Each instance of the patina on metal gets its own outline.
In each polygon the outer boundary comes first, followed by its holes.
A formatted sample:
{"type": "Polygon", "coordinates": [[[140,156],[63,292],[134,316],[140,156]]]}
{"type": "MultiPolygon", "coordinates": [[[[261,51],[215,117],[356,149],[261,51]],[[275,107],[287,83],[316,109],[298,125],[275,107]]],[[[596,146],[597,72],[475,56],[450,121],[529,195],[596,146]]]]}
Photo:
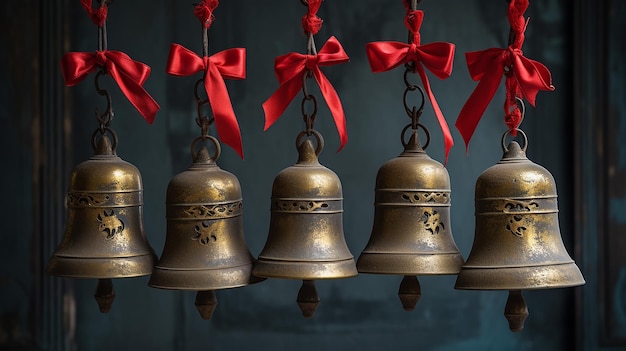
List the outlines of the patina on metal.
{"type": "Polygon", "coordinates": [[[107,127],[96,131],[93,136],[95,155],[74,168],[70,176],[67,197],[67,221],[63,238],[50,260],[47,269],[48,274],[61,277],[80,278],[97,278],[105,281],[99,282],[95,296],[101,311],[108,312],[115,296],[110,279],[150,275],[155,261],[155,255],[146,238],[143,223],[143,191],[141,175],[136,167],[116,156],[117,139],[114,132],[107,127]],[[113,142],[108,138],[107,133],[112,136],[113,142]]]}
{"type": "Polygon", "coordinates": [[[512,141],[505,147],[505,139],[511,131],[507,131],[502,137],[503,157],[497,164],[484,171],[477,180],[475,191],[475,236],[472,249],[457,278],[455,288],[460,289],[491,290],[509,290],[510,294],[504,311],[512,331],[521,331],[528,311],[520,291],[526,290],[569,287],[583,285],[585,282],[579,269],[570,257],[563,244],[559,228],[556,185],[553,176],[543,167],[530,161],[526,156],[527,138],[523,131],[517,130],[524,140],[522,148],[517,141],[512,141]]]}
{"type": "MultiPolygon", "coordinates": [[[[424,106],[425,98],[423,90],[420,86],[410,82],[409,76],[416,74],[414,63],[405,64],[404,81],[406,88],[403,95],[404,108],[411,121],[402,131],[400,137],[404,150],[399,156],[385,163],[378,171],[376,179],[374,220],[369,242],[357,261],[358,272],[364,273],[404,275],[397,293],[405,311],[412,311],[421,297],[421,288],[417,275],[442,275],[457,274],[463,263],[463,259],[453,239],[450,220],[451,192],[449,173],[442,164],[430,158],[425,151],[430,141],[429,130],[419,123],[424,106]],[[411,106],[407,101],[411,92],[419,92],[420,104],[411,106]],[[418,134],[420,128],[425,134],[425,142],[422,147],[418,134]],[[405,134],[410,131],[410,136],[407,143],[405,134]]],[[[413,1],[411,6],[417,6],[417,2],[413,1]]],[[[413,39],[410,34],[409,42],[413,39]]]]}
{"type": "Polygon", "coordinates": [[[319,301],[313,280],[353,277],[358,274],[353,257],[348,248],[344,237],[343,226],[342,187],[338,176],[332,171],[319,163],[318,156],[323,148],[323,137],[314,129],[299,133],[296,143],[300,155],[297,163],[281,171],[275,178],[272,189],[270,226],[267,241],[253,269],[253,274],[260,277],[273,278],[299,279],[304,281],[297,300],[305,317],[311,318],[319,301]],[[307,134],[314,136],[317,142],[317,147],[307,138],[307,134]]]}
{"type": "Polygon", "coordinates": [[[209,121],[205,116],[202,123],[203,135],[194,140],[191,148],[193,163],[187,170],[176,175],[170,182],[167,189],[166,202],[167,229],[165,245],[160,259],[154,269],[148,285],[155,288],[198,291],[195,304],[203,319],[210,319],[217,304],[217,300],[214,290],[245,286],[262,280],[250,275],[254,260],[246,244],[243,232],[243,204],[240,184],[236,176],[218,167],[216,161],[220,154],[220,145],[217,139],[207,134],[209,121]],[[213,144],[215,151],[211,156],[206,145],[202,145],[199,151],[195,151],[199,143],[208,141],[213,144]]]}
{"type": "Polygon", "coordinates": [[[369,241],[358,260],[357,266],[360,273],[391,274],[413,276],[410,281],[403,281],[399,294],[405,309],[412,310],[419,299],[419,283],[415,276],[420,275],[436,275],[457,274],[463,263],[463,259],[453,239],[450,221],[451,190],[448,172],[442,164],[430,158],[421,147],[414,133],[401,155],[387,162],[379,169],[376,180],[374,223],[369,241]]]}

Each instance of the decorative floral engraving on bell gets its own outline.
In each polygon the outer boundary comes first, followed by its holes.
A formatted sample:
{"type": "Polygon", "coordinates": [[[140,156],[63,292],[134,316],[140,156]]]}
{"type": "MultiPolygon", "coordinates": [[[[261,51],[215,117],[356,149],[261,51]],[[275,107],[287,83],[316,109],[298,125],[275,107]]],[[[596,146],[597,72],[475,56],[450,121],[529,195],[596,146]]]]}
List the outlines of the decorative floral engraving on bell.
{"type": "Polygon", "coordinates": [[[88,160],[75,167],[71,174],[67,194],[67,221],[62,241],[54,252],[48,264],[47,271],[50,275],[73,278],[96,278],[101,280],[97,287],[96,298],[102,312],[108,312],[115,296],[110,279],[150,275],[156,256],[146,239],[143,223],[143,192],[141,175],[136,167],[118,157],[115,152],[117,140],[112,130],[105,128],[113,137],[114,143],[103,133],[95,146],[96,133],[94,136],[95,154],[88,160]]]}
{"type": "Polygon", "coordinates": [[[312,280],[353,277],[358,274],[353,257],[348,248],[344,237],[342,215],[343,211],[342,204],[343,200],[340,180],[334,172],[319,163],[318,157],[323,147],[323,139],[317,131],[309,131],[317,140],[317,150],[310,140],[301,140],[308,135],[303,131],[298,137],[296,143],[299,153],[299,158],[297,163],[281,171],[275,178],[272,189],[270,226],[267,241],[253,269],[253,274],[260,277],[273,278],[299,279],[304,281],[297,300],[306,318],[311,317],[319,301],[312,280]]]}
{"type": "MultiPolygon", "coordinates": [[[[243,232],[243,204],[240,184],[236,176],[218,167],[215,162],[219,156],[219,142],[211,136],[204,136],[214,143],[217,149],[216,155],[212,157],[204,145],[197,154],[193,154],[193,164],[185,171],[176,175],[169,183],[166,196],[167,210],[167,232],[165,245],[160,259],[154,269],[148,285],[155,288],[198,291],[196,298],[196,305],[203,319],[210,319],[217,302],[214,290],[239,287],[260,281],[251,275],[254,260],[246,244],[243,232]]],[[[197,141],[202,140],[198,137],[192,146],[193,151],[197,141]]]]}
{"type": "Polygon", "coordinates": [[[405,275],[398,292],[405,311],[413,310],[420,297],[420,285],[415,275],[434,275],[457,274],[463,263],[463,259],[453,239],[450,222],[450,182],[448,172],[442,164],[430,158],[421,147],[415,131],[405,146],[403,153],[386,163],[379,169],[376,179],[374,222],[369,242],[357,261],[357,267],[360,273],[391,274],[405,275]]]}
{"type": "Polygon", "coordinates": [[[509,290],[510,294],[505,312],[512,331],[521,331],[527,311],[521,292],[523,290],[571,287],[585,284],[582,274],[567,252],[563,244],[559,228],[556,185],[553,176],[544,168],[530,161],[526,156],[527,139],[524,133],[518,130],[524,139],[524,148],[513,140],[506,148],[504,143],[509,131],[502,137],[503,157],[497,164],[484,171],[477,179],[475,193],[475,236],[472,249],[457,278],[455,288],[460,289],[493,290],[509,290]]]}

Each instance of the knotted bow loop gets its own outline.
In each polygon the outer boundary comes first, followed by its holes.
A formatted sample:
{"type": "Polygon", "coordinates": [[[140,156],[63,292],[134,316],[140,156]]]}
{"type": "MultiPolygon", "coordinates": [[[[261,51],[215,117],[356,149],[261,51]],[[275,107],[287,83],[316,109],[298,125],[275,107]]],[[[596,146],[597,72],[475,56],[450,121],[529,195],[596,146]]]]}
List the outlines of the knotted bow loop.
{"type": "Polygon", "coordinates": [[[302,23],[303,29],[306,34],[312,34],[314,35],[318,33],[322,26],[323,22],[321,18],[316,15],[321,5],[322,0],[307,0],[307,7],[308,11],[302,18],[302,23]]]}
{"type": "Polygon", "coordinates": [[[240,129],[232,105],[224,79],[246,79],[246,48],[234,48],[225,50],[208,57],[200,57],[192,51],[178,44],[172,44],[170,50],[167,66],[167,73],[177,76],[187,76],[204,71],[204,85],[212,111],[218,135],[223,142],[230,146],[243,158],[243,149],[240,129]]]}
{"type": "Polygon", "coordinates": [[[318,66],[328,66],[348,62],[349,58],[338,40],[333,36],[328,39],[317,55],[309,55],[292,52],[275,58],[275,72],[280,84],[279,88],[263,104],[265,115],[265,131],[278,120],[293,99],[303,87],[303,75],[311,71],[331,112],[340,137],[340,151],[347,141],[347,132],[345,116],[341,102],[337,93],[332,85],[318,66]]]}
{"type": "Polygon", "coordinates": [[[412,42],[419,46],[420,44],[420,35],[419,31],[423,22],[424,13],[420,10],[408,10],[404,20],[405,25],[414,38],[412,42]]]}
{"type": "Polygon", "coordinates": [[[466,59],[471,78],[479,83],[463,107],[455,124],[464,139],[467,149],[470,140],[481,117],[495,94],[506,71],[517,82],[523,97],[527,99],[531,105],[535,107],[535,99],[539,90],[550,91],[554,90],[549,70],[541,63],[524,57],[522,51],[510,48],[506,49],[493,48],[484,50],[466,53],[466,59]]]}
{"type": "MultiPolygon", "coordinates": [[[[452,70],[455,47],[453,44],[444,42],[437,42],[419,46],[415,41],[411,44],[389,41],[368,43],[366,46],[367,55],[372,71],[376,73],[387,71],[407,63],[414,63],[415,70],[419,73],[422,82],[426,93],[432,105],[444,137],[445,157],[446,163],[450,149],[453,145],[453,139],[447,123],[432,92],[424,67],[441,79],[445,79],[449,77],[452,70]]],[[[412,22],[418,30],[421,23],[421,18],[415,18],[420,23],[412,22]]]]}
{"type": "Polygon", "coordinates": [[[195,16],[199,19],[202,24],[204,28],[209,28],[214,20],[215,18],[213,12],[219,4],[219,0],[203,0],[196,4],[194,8],[194,12],[195,16]]]}
{"type": "Polygon", "coordinates": [[[127,54],[119,51],[98,51],[94,53],[80,52],[74,52],[66,53],[62,58],[61,62],[62,74],[67,86],[73,86],[85,79],[88,74],[101,67],[113,78],[129,101],[140,113],[148,123],[152,124],[156,114],[160,107],[142,86],[150,73],[150,67],[140,62],[132,60],[127,54]]]}
{"type": "Polygon", "coordinates": [[[107,17],[108,11],[107,0],[102,0],[100,6],[95,11],[92,6],[92,0],[80,0],[83,7],[88,14],[94,24],[95,24],[99,27],[102,27],[107,17]]]}

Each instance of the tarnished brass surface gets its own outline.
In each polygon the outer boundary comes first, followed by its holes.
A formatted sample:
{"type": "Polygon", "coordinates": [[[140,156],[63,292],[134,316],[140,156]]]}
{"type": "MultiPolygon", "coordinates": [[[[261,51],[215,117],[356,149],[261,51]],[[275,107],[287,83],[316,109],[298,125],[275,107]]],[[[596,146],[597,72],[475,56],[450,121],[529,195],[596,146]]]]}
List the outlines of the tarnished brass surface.
{"type": "Polygon", "coordinates": [[[414,135],[406,145],[402,154],[386,163],[379,169],[376,179],[375,207],[374,222],[369,242],[357,262],[358,272],[367,273],[410,275],[455,274],[459,272],[463,259],[454,241],[451,230],[450,217],[451,190],[448,172],[442,164],[430,158],[420,146],[414,135]]]}
{"type": "Polygon", "coordinates": [[[149,282],[150,287],[169,289],[203,291],[238,287],[259,281],[251,275],[253,259],[246,244],[243,232],[243,210],[241,188],[238,179],[232,174],[219,168],[209,154],[206,147],[202,147],[189,169],[175,176],[169,183],[166,199],[167,207],[167,230],[165,246],[149,282]]]}
{"type": "Polygon", "coordinates": [[[75,167],[70,176],[67,197],[67,221],[63,238],[60,244],[54,252],[48,264],[47,271],[51,275],[76,278],[117,278],[147,275],[151,273],[155,260],[155,255],[148,243],[144,231],[142,214],[143,202],[143,192],[141,176],[137,168],[131,164],[122,160],[116,155],[108,137],[103,135],[100,139],[94,156],[75,167]]]}
{"type": "MultiPolygon", "coordinates": [[[[273,182],[270,227],[266,243],[253,270],[254,275],[262,277],[286,278],[308,280],[342,278],[357,275],[354,259],[345,242],[342,219],[342,189],[340,181],[336,174],[319,163],[317,156],[321,150],[321,143],[316,151],[309,139],[298,144],[299,159],[296,164],[285,169],[278,174],[273,182]]],[[[317,133],[316,137],[321,138],[317,133]]]]}
{"type": "Polygon", "coordinates": [[[476,182],[475,197],[476,222],[474,243],[470,254],[458,275],[455,289],[506,290],[522,290],[567,287],[581,285],[585,283],[580,271],[568,254],[562,242],[558,221],[557,195],[555,182],[551,174],[544,168],[528,160],[523,149],[514,141],[507,147],[501,161],[483,172],[476,182]]]}

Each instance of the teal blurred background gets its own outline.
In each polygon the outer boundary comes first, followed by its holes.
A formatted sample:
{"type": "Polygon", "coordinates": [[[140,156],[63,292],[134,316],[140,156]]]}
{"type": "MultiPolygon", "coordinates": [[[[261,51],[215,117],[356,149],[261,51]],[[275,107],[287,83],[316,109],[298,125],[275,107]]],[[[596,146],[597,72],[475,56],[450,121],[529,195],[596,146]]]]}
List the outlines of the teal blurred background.
{"type": "MultiPolygon", "coordinates": [[[[94,51],[97,47],[97,30],[77,1],[29,1],[3,1],[0,62],[3,145],[4,232],[0,237],[0,349],[51,350],[345,350],[411,349],[430,350],[562,350],[625,349],[626,324],[619,306],[624,290],[603,290],[602,283],[611,280],[613,269],[602,269],[602,252],[617,256],[590,218],[605,207],[604,193],[620,194],[624,187],[601,171],[613,159],[588,165],[584,161],[597,160],[595,141],[605,146],[603,136],[585,127],[586,123],[611,132],[612,125],[580,111],[594,111],[624,97],[624,64],[619,62],[612,95],[597,98],[595,91],[609,84],[602,80],[614,66],[603,66],[620,48],[607,49],[607,41],[621,42],[624,27],[616,18],[626,10],[616,1],[600,1],[594,6],[585,1],[531,0],[524,55],[543,63],[551,70],[556,91],[539,93],[536,108],[528,106],[522,128],[528,135],[528,157],[553,173],[558,187],[561,233],[569,254],[578,261],[589,284],[580,288],[531,291],[525,294],[530,313],[524,332],[511,334],[503,314],[506,292],[454,291],[455,276],[421,277],[422,297],[414,312],[403,312],[396,294],[401,277],[362,274],[355,278],[323,281],[316,284],[322,301],[313,320],[303,319],[295,302],[300,281],[272,279],[248,287],[218,291],[219,305],[211,321],[201,321],[194,307],[194,293],[148,288],[148,277],[114,281],[117,297],[110,314],[100,314],[92,297],[96,281],[54,279],[43,274],[46,261],[60,239],[64,227],[66,179],[73,166],[91,157],[90,135],[97,126],[93,111],[106,103],[94,90],[91,76],[79,85],[68,89],[62,82],[58,60],[66,51],[94,51]],[[600,45],[605,51],[590,54],[583,45],[600,45]],[[615,184],[614,193],[596,185],[596,177],[604,184],[615,184]],[[612,34],[595,42],[594,33],[612,34]],[[592,75],[585,65],[598,69],[592,75]],[[586,193],[594,202],[584,202],[586,193]]],[[[322,102],[316,125],[327,141],[319,161],[339,175],[343,185],[345,241],[356,258],[369,240],[374,210],[374,181],[379,166],[402,152],[399,133],[409,121],[402,107],[403,68],[373,75],[365,56],[366,42],[407,39],[402,1],[353,1],[327,0],[318,13],[325,23],[316,40],[319,49],[331,34],[340,39],[351,62],[322,69],[342,98],[350,140],[340,153],[337,133],[328,109],[322,102]]],[[[200,76],[180,78],[164,73],[170,43],[174,42],[201,53],[201,31],[190,1],[114,0],[108,15],[108,46],[153,67],[145,87],[162,106],[153,125],[147,125],[109,78],[100,80],[111,93],[116,116],[112,126],[119,138],[118,156],[140,168],[144,183],[144,218],[147,238],[159,255],[165,242],[165,189],[172,176],[190,166],[189,144],[198,134],[193,84],[200,76]]],[[[239,177],[243,190],[245,238],[254,257],[262,250],[268,233],[271,186],[276,173],[298,160],[293,140],[303,127],[298,96],[278,122],[265,132],[262,104],[278,86],[273,70],[273,57],[307,48],[300,20],[306,9],[297,1],[248,1],[222,0],[210,31],[210,54],[232,47],[247,48],[247,80],[226,82],[243,135],[245,160],[224,144],[218,165],[239,177]]],[[[456,141],[447,164],[452,186],[452,233],[463,256],[468,257],[474,234],[474,182],[481,172],[501,159],[500,137],[505,130],[502,113],[504,90],[500,88],[477,129],[467,153],[453,122],[477,83],[470,79],[465,63],[464,52],[507,46],[506,1],[422,1],[425,18],[421,29],[422,43],[445,41],[457,44],[453,75],[445,81],[430,75],[432,88],[456,141]]],[[[431,157],[443,163],[443,141],[431,107],[427,101],[421,122],[430,129],[432,140],[427,151],[431,157]]],[[[623,106],[607,115],[622,127],[623,106]]],[[[626,207],[615,204],[613,209],[622,217],[626,207]]],[[[624,267],[618,256],[611,266],[624,267]]],[[[617,162],[618,175],[626,168],[617,162]]]]}

